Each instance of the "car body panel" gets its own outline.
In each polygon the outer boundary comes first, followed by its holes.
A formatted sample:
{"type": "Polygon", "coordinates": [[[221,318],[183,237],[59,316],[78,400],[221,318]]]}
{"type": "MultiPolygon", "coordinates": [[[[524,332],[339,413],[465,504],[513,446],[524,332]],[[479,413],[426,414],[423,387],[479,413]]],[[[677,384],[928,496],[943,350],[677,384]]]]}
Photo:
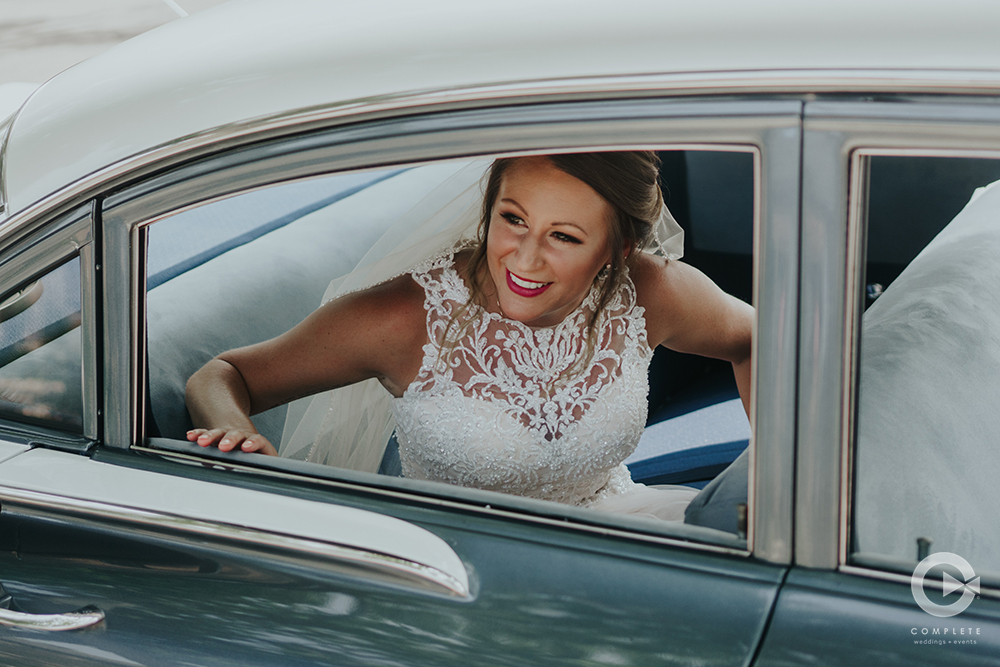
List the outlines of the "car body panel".
{"type": "MultiPolygon", "coordinates": [[[[85,467],[126,463],[117,476],[145,470],[143,476],[184,477],[196,501],[218,497],[220,480],[235,493],[241,486],[269,491],[279,503],[290,492],[304,507],[324,500],[383,512],[431,531],[450,545],[472,575],[474,597],[468,601],[376,583],[330,570],[323,557],[241,549],[238,542],[181,534],[154,525],[138,529],[115,522],[94,522],[70,511],[38,507],[29,512],[18,504],[5,502],[1,521],[6,544],[0,565],[4,586],[24,611],[46,614],[94,604],[107,614],[106,631],[77,633],[61,646],[84,665],[115,657],[151,665],[204,660],[210,654],[216,664],[298,664],[325,660],[342,664],[471,664],[488,655],[492,664],[576,664],[590,660],[640,661],[653,657],[663,664],[685,664],[706,655],[716,664],[744,665],[758,643],[784,570],[780,567],[612,537],[526,525],[515,519],[440,510],[432,504],[405,504],[358,494],[318,489],[310,485],[109,452],[97,464],[74,454],[46,452],[47,457],[80,459],[85,467]],[[226,647],[224,654],[206,648],[219,642],[226,647]]],[[[41,632],[1,628],[5,655],[31,661],[60,641],[41,632]]]]}
{"type": "Polygon", "coordinates": [[[500,11],[456,0],[417,8],[400,0],[332,5],[321,0],[298,0],[282,3],[251,0],[229,3],[157,28],[75,67],[40,88],[14,124],[6,155],[6,192],[11,213],[22,209],[61,187],[116,162],[164,144],[258,118],[335,107],[355,112],[404,93],[414,95],[466,90],[472,99],[494,97],[489,88],[519,82],[502,96],[511,97],[519,90],[573,89],[583,79],[675,73],[742,74],[771,86],[794,69],[828,75],[842,86],[852,70],[882,71],[880,85],[893,78],[891,71],[912,72],[957,71],[973,82],[979,73],[1000,70],[1000,51],[992,30],[1000,16],[996,3],[969,0],[949,4],[948,12],[906,2],[852,3],[829,8],[778,1],[752,4],[728,1],[693,7],[644,1],[618,3],[613,13],[598,5],[516,2],[500,11]],[[850,50],[843,48],[845,34],[853,37],[850,50]]]}
{"type": "MultiPolygon", "coordinates": [[[[289,538],[284,549],[324,550],[330,558],[377,569],[379,555],[385,556],[385,568],[398,571],[401,580],[422,577],[429,585],[441,586],[444,592],[462,597],[470,596],[468,575],[461,562],[448,546],[430,533],[379,514],[330,505],[303,502],[242,489],[200,484],[169,476],[148,474],[60,452],[39,449],[9,462],[0,472],[0,494],[6,504],[35,508],[61,506],[66,511],[97,517],[111,516],[138,524],[169,525],[172,529],[205,535],[224,534],[235,540],[268,544],[267,534],[289,538]]],[[[276,547],[281,539],[273,538],[276,547]]]]}
{"type": "Polygon", "coordinates": [[[1000,664],[1000,600],[979,598],[968,610],[953,618],[941,619],[930,616],[915,605],[908,581],[888,582],[850,576],[842,573],[793,568],[785,582],[756,663],[762,667],[773,667],[808,664],[813,665],[939,665],[986,666],[1000,664]]]}
{"type": "Polygon", "coordinates": [[[27,451],[31,448],[25,444],[12,443],[0,440],[0,463],[27,451]]]}

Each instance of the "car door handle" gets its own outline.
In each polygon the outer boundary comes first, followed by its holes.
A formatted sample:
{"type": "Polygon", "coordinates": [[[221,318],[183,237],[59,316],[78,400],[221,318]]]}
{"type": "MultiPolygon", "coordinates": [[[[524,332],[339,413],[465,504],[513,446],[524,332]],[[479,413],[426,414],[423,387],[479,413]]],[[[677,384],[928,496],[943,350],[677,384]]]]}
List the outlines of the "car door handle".
{"type": "Polygon", "coordinates": [[[56,631],[75,630],[92,626],[104,620],[105,616],[104,612],[92,606],[87,606],[76,611],[60,614],[37,614],[15,611],[9,608],[13,602],[12,597],[0,586],[0,625],[33,630],[56,631]]]}

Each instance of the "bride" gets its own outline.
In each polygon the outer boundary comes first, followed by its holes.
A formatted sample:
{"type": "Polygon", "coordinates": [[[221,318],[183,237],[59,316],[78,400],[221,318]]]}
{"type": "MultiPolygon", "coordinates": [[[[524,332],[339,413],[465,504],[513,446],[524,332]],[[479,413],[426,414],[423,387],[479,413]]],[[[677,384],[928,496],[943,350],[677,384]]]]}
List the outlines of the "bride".
{"type": "Polygon", "coordinates": [[[752,307],[724,293],[701,272],[682,262],[643,250],[662,241],[656,231],[668,217],[658,182],[658,159],[653,152],[601,152],[497,159],[488,170],[475,240],[439,249],[410,271],[325,303],[296,327],[275,339],[220,354],[188,379],[186,401],[195,427],[186,437],[200,445],[277,455],[274,445],[255,430],[249,416],[305,396],[375,378],[390,396],[403,475],[619,512],[682,520],[684,508],[696,492],[686,487],[648,487],[632,482],[623,461],[635,448],[646,422],[647,367],[655,346],[731,361],[745,408],[749,402],[752,307]]]}

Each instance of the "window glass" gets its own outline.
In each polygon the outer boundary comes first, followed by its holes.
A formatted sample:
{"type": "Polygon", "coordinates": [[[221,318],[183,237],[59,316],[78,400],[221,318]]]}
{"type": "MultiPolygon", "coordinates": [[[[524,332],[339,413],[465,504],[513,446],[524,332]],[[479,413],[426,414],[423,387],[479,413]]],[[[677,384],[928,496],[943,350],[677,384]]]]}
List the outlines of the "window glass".
{"type": "MultiPolygon", "coordinates": [[[[193,424],[185,403],[185,386],[191,375],[219,353],[271,339],[293,328],[329,298],[405,272],[408,258],[433,254],[432,249],[452,242],[455,220],[468,220],[467,237],[474,237],[479,220],[481,180],[490,160],[471,163],[446,162],[417,167],[327,176],[246,193],[178,213],[151,225],[148,235],[147,333],[150,401],[148,433],[183,441],[193,424]],[[375,267],[362,279],[357,277],[358,267],[375,267]],[[464,178],[469,188],[455,188],[455,180],[464,178]],[[388,259],[372,265],[388,251],[388,259]]],[[[607,474],[593,489],[580,486],[581,470],[604,463],[593,458],[556,461],[568,472],[541,481],[524,495],[569,501],[594,495],[604,485],[629,485],[628,478],[650,485],[687,485],[678,517],[684,519],[684,504],[711,482],[716,489],[693,503],[689,523],[733,533],[741,532],[739,505],[746,505],[747,457],[750,429],[730,363],[660,347],[647,370],[644,355],[634,378],[618,367],[608,376],[636,383],[642,404],[636,411],[640,436],[610,454],[625,465],[610,482],[607,474]]],[[[686,235],[684,262],[699,268],[724,290],[749,303],[752,292],[752,263],[754,163],[751,152],[663,151],[660,174],[665,200],[686,235]],[[716,195],[720,186],[734,195],[720,202],[716,195]]],[[[502,452],[452,451],[450,460],[429,462],[416,473],[394,429],[369,410],[369,400],[389,399],[388,391],[376,384],[346,412],[331,412],[311,397],[253,415],[254,427],[288,457],[386,475],[405,475],[464,485],[452,472],[493,456],[523,457],[522,475],[536,479],[543,465],[517,447],[502,452]],[[379,444],[374,457],[357,444],[360,432],[379,444]],[[332,421],[346,427],[332,442],[321,442],[332,421]]],[[[522,339],[507,346],[521,351],[504,360],[518,386],[516,367],[526,346],[522,339]]],[[[505,483],[487,470],[478,488],[506,491],[505,483]]],[[[541,439],[549,443],[582,422],[576,416],[541,439]]],[[[519,419],[529,427],[537,426],[528,407],[519,419]]],[[[642,510],[615,508],[643,516],[642,510]]]]}
{"type": "Polygon", "coordinates": [[[81,301],[80,282],[80,260],[74,258],[13,293],[0,297],[0,418],[50,426],[77,431],[82,430],[82,370],[80,336],[81,301]]]}
{"type": "Polygon", "coordinates": [[[1000,451],[995,444],[1000,427],[1000,266],[1000,160],[964,158],[870,156],[867,213],[867,258],[860,299],[864,305],[858,365],[853,548],[856,560],[894,562],[905,571],[928,553],[951,552],[963,557],[979,572],[1000,572],[1000,532],[995,529],[1000,502],[996,473],[1000,468],[1000,451]]]}

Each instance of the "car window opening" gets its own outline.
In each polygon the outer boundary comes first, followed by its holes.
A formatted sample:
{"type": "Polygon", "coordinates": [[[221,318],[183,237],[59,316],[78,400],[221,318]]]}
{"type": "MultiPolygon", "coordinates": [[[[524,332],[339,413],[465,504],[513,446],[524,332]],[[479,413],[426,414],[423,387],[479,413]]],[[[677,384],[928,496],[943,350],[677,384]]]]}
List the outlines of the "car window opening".
{"type": "Polygon", "coordinates": [[[978,573],[1000,573],[1000,544],[987,527],[994,525],[1000,497],[994,476],[1000,461],[994,438],[1000,425],[995,407],[1000,396],[1000,338],[1000,273],[996,259],[1000,250],[1000,160],[970,157],[875,156],[870,156],[867,214],[867,255],[858,300],[866,309],[861,319],[857,375],[852,562],[909,573],[928,553],[951,552],[967,560],[978,573]]]}
{"type": "MultiPolygon", "coordinates": [[[[279,336],[311,314],[329,293],[331,279],[351,272],[392,225],[462,166],[456,163],[439,163],[417,168],[374,171],[315,178],[235,196],[168,217],[149,227],[147,317],[148,341],[148,379],[147,434],[183,441],[193,422],[185,403],[185,386],[192,374],[215,355],[279,336]]],[[[623,457],[625,479],[648,485],[682,485],[690,490],[674,508],[676,518],[732,534],[745,534],[750,428],[730,362],[658,347],[649,364],[645,427],[634,451],[623,457]]],[[[754,163],[751,153],[716,151],[661,151],[659,177],[666,206],[684,232],[684,262],[699,269],[723,291],[748,304],[752,295],[754,163]]],[[[328,414],[310,414],[310,398],[254,414],[253,427],[276,446],[291,441],[297,429],[318,429],[328,414]]],[[[335,465],[396,476],[405,474],[397,431],[360,415],[352,429],[370,428],[383,447],[375,460],[340,458],[335,465]]],[[[310,458],[316,446],[311,441],[295,457],[325,462],[330,459],[310,458]]],[[[544,284],[521,278],[521,288],[527,295],[544,284]]]]}

